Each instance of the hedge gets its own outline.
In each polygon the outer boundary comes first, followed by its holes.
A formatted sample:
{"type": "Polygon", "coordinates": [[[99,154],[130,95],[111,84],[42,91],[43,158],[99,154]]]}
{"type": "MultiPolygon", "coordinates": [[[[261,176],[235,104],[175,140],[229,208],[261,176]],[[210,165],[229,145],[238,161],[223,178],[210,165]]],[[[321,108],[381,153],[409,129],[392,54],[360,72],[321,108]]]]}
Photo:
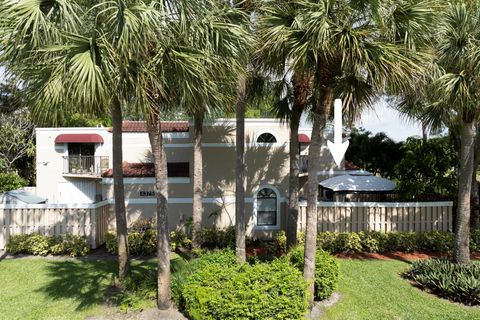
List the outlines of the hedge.
{"type": "Polygon", "coordinates": [[[188,276],[183,286],[182,295],[185,302],[185,310],[191,319],[197,320],[224,319],[303,319],[307,308],[307,295],[306,291],[307,285],[301,273],[285,260],[276,260],[270,263],[260,263],[252,265],[247,264],[227,266],[216,263],[211,263],[197,269],[188,276]]]}
{"type": "MultiPolygon", "coordinates": [[[[454,247],[454,234],[450,232],[444,232],[436,231],[416,233],[412,232],[392,232],[386,233],[373,231],[369,232],[360,231],[362,232],[342,233],[324,232],[317,234],[317,244],[319,248],[331,253],[344,253],[367,252],[373,253],[380,252],[390,252],[395,251],[406,252],[421,251],[443,253],[447,253],[452,251],[454,247]]],[[[470,245],[471,251],[480,251],[480,230],[474,230],[471,234],[471,238],[470,245]]],[[[300,234],[300,242],[303,242],[304,234],[300,234]]]]}
{"type": "Polygon", "coordinates": [[[14,235],[10,237],[6,247],[6,251],[14,255],[19,254],[28,254],[45,256],[49,254],[56,255],[85,256],[90,250],[86,237],[69,234],[67,234],[60,236],[46,236],[35,233],[30,234],[14,235]]]}

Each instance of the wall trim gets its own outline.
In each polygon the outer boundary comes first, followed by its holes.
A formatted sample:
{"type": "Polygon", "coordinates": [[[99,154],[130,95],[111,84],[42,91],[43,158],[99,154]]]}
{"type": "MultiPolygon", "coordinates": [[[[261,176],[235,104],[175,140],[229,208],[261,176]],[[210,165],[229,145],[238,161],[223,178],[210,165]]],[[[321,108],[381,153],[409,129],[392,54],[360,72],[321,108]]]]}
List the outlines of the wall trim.
{"type": "MultiPolygon", "coordinates": [[[[129,178],[124,178],[124,184],[134,185],[143,184],[154,184],[155,182],[155,178],[153,177],[131,177],[129,178]]],[[[172,177],[168,178],[168,183],[171,184],[189,184],[190,182],[190,178],[184,177],[172,177]]],[[[109,185],[113,184],[113,178],[103,178],[102,180],[102,184],[106,184],[109,185]]]]}

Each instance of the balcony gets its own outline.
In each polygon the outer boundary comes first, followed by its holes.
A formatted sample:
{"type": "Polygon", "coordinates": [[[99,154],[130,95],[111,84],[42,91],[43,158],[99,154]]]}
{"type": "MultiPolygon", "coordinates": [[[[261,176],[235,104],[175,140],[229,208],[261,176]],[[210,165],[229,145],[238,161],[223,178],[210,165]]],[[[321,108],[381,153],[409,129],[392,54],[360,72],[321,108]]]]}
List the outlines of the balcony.
{"type": "Polygon", "coordinates": [[[63,176],[68,177],[100,178],[103,172],[107,170],[109,166],[109,156],[93,156],[73,155],[68,156],[64,156],[63,176]]]}

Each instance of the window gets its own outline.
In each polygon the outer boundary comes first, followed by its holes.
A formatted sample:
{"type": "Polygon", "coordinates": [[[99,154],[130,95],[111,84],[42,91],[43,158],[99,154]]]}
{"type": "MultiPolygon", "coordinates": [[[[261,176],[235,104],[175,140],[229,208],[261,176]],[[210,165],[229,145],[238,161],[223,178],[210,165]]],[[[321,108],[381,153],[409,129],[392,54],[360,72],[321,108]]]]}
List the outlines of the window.
{"type": "Polygon", "coordinates": [[[273,134],[269,133],[264,133],[260,135],[259,135],[256,142],[259,143],[275,143],[277,142],[276,138],[273,134]]]}
{"type": "Polygon", "coordinates": [[[276,192],[270,188],[263,188],[259,190],[256,196],[256,226],[277,226],[277,213],[278,211],[277,196],[276,192]]]}

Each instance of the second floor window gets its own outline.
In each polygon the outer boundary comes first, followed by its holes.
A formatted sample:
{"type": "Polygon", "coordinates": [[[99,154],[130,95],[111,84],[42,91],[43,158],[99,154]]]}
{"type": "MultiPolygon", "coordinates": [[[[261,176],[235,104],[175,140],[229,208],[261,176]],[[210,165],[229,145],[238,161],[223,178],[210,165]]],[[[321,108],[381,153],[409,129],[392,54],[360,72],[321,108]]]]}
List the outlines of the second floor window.
{"type": "Polygon", "coordinates": [[[277,141],[276,137],[273,134],[269,133],[264,133],[260,135],[259,135],[256,142],[259,143],[276,143],[277,141]]]}

